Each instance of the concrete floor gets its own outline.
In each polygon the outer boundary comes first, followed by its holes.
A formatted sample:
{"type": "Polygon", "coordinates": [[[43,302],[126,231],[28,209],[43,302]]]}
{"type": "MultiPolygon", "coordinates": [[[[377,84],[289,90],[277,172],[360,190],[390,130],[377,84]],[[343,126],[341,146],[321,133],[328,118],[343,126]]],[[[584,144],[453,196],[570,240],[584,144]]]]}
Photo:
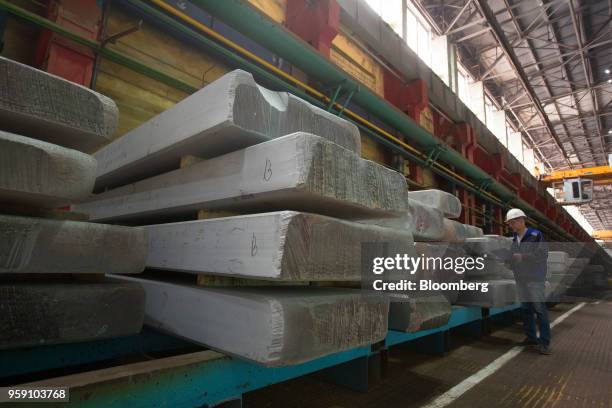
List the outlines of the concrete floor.
{"type": "MultiPolygon", "coordinates": [[[[553,329],[552,356],[543,356],[527,348],[489,376],[449,404],[440,406],[465,407],[612,407],[612,301],[602,301],[598,304],[588,303],[553,329]]],[[[248,408],[281,407],[285,408],[398,407],[418,407],[426,404],[489,364],[512,348],[513,342],[523,339],[521,323],[493,327],[491,334],[476,340],[452,334],[451,349],[443,356],[434,356],[418,353],[404,346],[390,348],[388,363],[384,378],[371,385],[368,393],[355,392],[308,376],[255,391],[244,396],[244,405],[248,408]]],[[[551,310],[550,317],[552,321],[576,305],[562,303],[551,310]]]]}

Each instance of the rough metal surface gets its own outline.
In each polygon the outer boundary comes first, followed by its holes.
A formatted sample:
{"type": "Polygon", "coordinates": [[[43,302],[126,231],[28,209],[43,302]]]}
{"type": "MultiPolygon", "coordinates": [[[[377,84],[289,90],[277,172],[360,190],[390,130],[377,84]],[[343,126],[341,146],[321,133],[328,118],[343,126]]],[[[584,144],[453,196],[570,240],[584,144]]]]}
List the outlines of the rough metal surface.
{"type": "Polygon", "coordinates": [[[402,174],[370,161],[362,159],[352,152],[322,138],[308,133],[299,132],[202,162],[94,196],[91,201],[74,206],[75,211],[89,214],[93,220],[106,220],[139,219],[159,215],[176,215],[185,214],[202,208],[256,212],[283,210],[305,211],[344,218],[389,217],[406,211],[406,181],[402,174]]]}
{"type": "Polygon", "coordinates": [[[425,205],[417,201],[410,199],[408,200],[409,206],[410,221],[411,219],[410,229],[416,241],[441,241],[444,237],[444,218],[442,212],[438,209],[425,205]]]}
{"type": "Polygon", "coordinates": [[[386,336],[389,303],[386,297],[350,289],[322,288],[297,288],[281,287],[210,289],[194,286],[187,286],[142,279],[120,277],[124,280],[141,283],[146,293],[145,324],[225,353],[231,354],[267,366],[283,366],[301,363],[329,354],[380,341],[386,336]]]}
{"type": "Polygon", "coordinates": [[[513,242],[507,237],[496,235],[485,235],[482,237],[470,238],[466,238],[466,242],[465,246],[468,251],[478,256],[485,256],[497,259],[503,259],[507,256],[513,242]]]}
{"type": "Polygon", "coordinates": [[[38,207],[53,208],[72,203],[87,197],[92,191],[95,179],[96,163],[92,157],[80,152],[37,140],[0,131],[0,199],[3,203],[24,204],[38,207]]]}
{"type": "Polygon", "coordinates": [[[89,89],[48,73],[8,59],[0,57],[0,130],[8,131],[85,152],[90,152],[102,145],[109,142],[117,127],[118,111],[114,101],[89,89]]]}
{"type": "Polygon", "coordinates": [[[307,213],[283,211],[277,212],[145,226],[149,236],[147,267],[195,273],[203,272],[236,277],[290,281],[339,280],[361,280],[362,246],[373,243],[389,244],[377,256],[385,256],[389,253],[402,253],[414,243],[409,232],[348,221],[307,213]]]}
{"type": "MultiPolygon", "coordinates": [[[[475,268],[465,272],[465,276],[470,280],[504,279],[514,279],[514,274],[511,269],[508,268],[504,262],[494,257],[487,256],[483,258],[484,268],[480,269],[475,268]]],[[[478,256],[477,254],[472,256],[478,256]]]]}
{"type": "Polygon", "coordinates": [[[441,190],[422,190],[420,191],[410,191],[408,194],[409,199],[416,201],[428,206],[436,208],[442,212],[446,218],[458,218],[461,214],[462,208],[460,200],[452,194],[441,190]]]}
{"type": "Polygon", "coordinates": [[[483,231],[481,228],[467,224],[463,224],[466,232],[466,238],[474,238],[483,236],[483,231]]]}
{"type": "Polygon", "coordinates": [[[144,269],[147,247],[147,236],[144,228],[139,228],[71,221],[51,220],[36,218],[0,215],[0,273],[140,273],[144,269]]]}
{"type": "Polygon", "coordinates": [[[488,292],[474,291],[460,291],[457,304],[466,306],[497,307],[503,307],[515,303],[517,299],[516,284],[514,280],[478,280],[482,282],[488,282],[488,292]]]}
{"type": "Polygon", "coordinates": [[[415,332],[439,327],[447,323],[451,315],[451,306],[448,300],[442,294],[432,293],[416,293],[410,294],[392,295],[389,311],[389,329],[406,332],[415,332]]]}
{"type": "Polygon", "coordinates": [[[288,93],[271,91],[260,86],[255,82],[251,74],[241,70],[236,70],[227,74],[98,151],[95,156],[99,160],[98,177],[95,188],[121,185],[165,172],[178,166],[181,156],[189,154],[205,158],[214,157],[299,131],[313,133],[360,155],[360,134],[355,125],[288,93]]]}
{"type": "Polygon", "coordinates": [[[449,242],[457,242],[455,243],[464,242],[467,238],[469,233],[467,225],[454,220],[444,218],[443,223],[444,232],[440,241],[449,242]]]}
{"type": "Polygon", "coordinates": [[[0,349],[89,341],[131,335],[140,332],[144,316],[144,292],[138,284],[127,282],[108,282],[33,281],[13,282],[0,281],[0,349]]]}
{"type": "MultiPolygon", "coordinates": [[[[450,258],[465,257],[465,252],[461,246],[452,243],[436,242],[415,242],[414,247],[417,258],[419,256],[430,258],[450,258]]],[[[434,268],[422,271],[418,274],[420,279],[430,279],[436,282],[457,282],[463,278],[463,274],[459,274],[453,269],[438,268],[437,264],[434,268]]],[[[447,290],[442,293],[451,304],[455,304],[459,293],[459,290],[447,290]]]]}
{"type": "Polygon", "coordinates": [[[559,251],[549,251],[548,256],[548,262],[551,263],[558,263],[565,264],[569,266],[569,256],[567,252],[559,251]]]}
{"type": "Polygon", "coordinates": [[[408,198],[408,204],[409,208],[408,213],[402,218],[386,221],[384,225],[393,226],[397,228],[408,228],[414,237],[415,241],[434,242],[464,242],[467,237],[478,235],[482,230],[472,226],[463,224],[457,221],[445,218],[443,212],[436,208],[408,198]]]}

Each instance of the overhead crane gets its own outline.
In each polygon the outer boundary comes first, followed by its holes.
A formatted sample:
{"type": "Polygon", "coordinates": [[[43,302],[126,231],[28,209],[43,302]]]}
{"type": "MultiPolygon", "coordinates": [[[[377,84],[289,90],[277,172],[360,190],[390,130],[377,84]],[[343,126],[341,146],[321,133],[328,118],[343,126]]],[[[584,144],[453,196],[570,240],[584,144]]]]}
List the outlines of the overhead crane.
{"type": "Polygon", "coordinates": [[[561,205],[580,205],[593,201],[593,187],[596,185],[607,185],[612,184],[612,162],[607,165],[577,169],[573,169],[557,171],[544,175],[540,180],[553,187],[553,195],[561,205]]]}
{"type": "Polygon", "coordinates": [[[602,166],[591,167],[585,168],[556,171],[549,174],[543,175],[541,180],[546,183],[552,183],[574,178],[587,178],[594,181],[603,181],[607,184],[612,182],[612,167],[609,165],[604,165],[602,166]]]}
{"type": "Polygon", "coordinates": [[[593,238],[605,241],[612,241],[612,230],[596,230],[592,232],[592,234],[593,238]]]}

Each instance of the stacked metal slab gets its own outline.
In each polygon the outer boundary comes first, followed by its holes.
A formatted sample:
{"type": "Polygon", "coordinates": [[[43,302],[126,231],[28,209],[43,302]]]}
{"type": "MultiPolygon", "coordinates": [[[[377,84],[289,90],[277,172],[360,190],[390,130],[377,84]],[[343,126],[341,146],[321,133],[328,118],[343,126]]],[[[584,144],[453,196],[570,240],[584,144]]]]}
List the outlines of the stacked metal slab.
{"type": "Polygon", "coordinates": [[[474,305],[491,308],[510,305],[516,302],[516,283],[512,272],[506,265],[512,243],[510,238],[497,235],[485,235],[480,237],[466,239],[466,249],[469,255],[482,258],[484,265],[481,269],[475,268],[466,272],[466,280],[474,282],[487,282],[487,291],[462,291],[459,296],[458,304],[467,305],[474,305]]]}
{"type": "Polygon", "coordinates": [[[567,291],[571,293],[580,295],[584,294],[585,288],[585,281],[583,275],[590,262],[590,258],[582,257],[575,258],[571,257],[568,260],[569,267],[567,271],[567,275],[564,281],[567,287],[567,291]]]}
{"type": "Polygon", "coordinates": [[[568,272],[570,266],[569,255],[567,252],[559,251],[549,251],[549,255],[547,261],[547,300],[554,302],[561,301],[563,297],[573,280],[568,272]]]}
{"type": "Polygon", "coordinates": [[[571,288],[572,293],[583,296],[589,296],[594,294],[593,292],[608,288],[608,276],[603,265],[592,263],[594,259],[588,258],[570,258],[570,267],[568,273],[568,284],[571,288]]]}
{"type": "MultiPolygon", "coordinates": [[[[480,237],[484,234],[480,228],[460,223],[454,219],[461,215],[462,207],[458,198],[450,193],[438,190],[423,190],[409,193],[412,219],[411,227],[416,241],[420,241],[417,254],[421,253],[430,257],[440,257],[458,259],[466,256],[465,241],[471,237],[480,237]]],[[[440,282],[456,283],[463,279],[463,275],[449,269],[439,269],[434,271],[436,279],[440,282]]],[[[456,304],[459,296],[459,291],[445,291],[444,294],[452,304],[456,304]]]]}
{"type": "Polygon", "coordinates": [[[88,89],[8,59],[0,58],[0,349],[93,340],[134,334],[140,331],[144,316],[144,290],[136,283],[108,281],[101,277],[94,280],[80,281],[73,276],[113,273],[140,273],[144,268],[147,246],[146,231],[142,229],[71,221],[69,212],[52,209],[87,198],[94,186],[97,161],[87,152],[110,140],[117,123],[117,110],[113,101],[88,89]]]}
{"type": "MultiPolygon", "coordinates": [[[[408,211],[400,217],[393,219],[380,219],[373,221],[381,225],[410,231],[415,240],[414,249],[408,252],[413,256],[425,259],[439,258],[444,259],[464,257],[465,252],[461,245],[468,237],[482,236],[482,229],[463,224],[453,219],[459,217],[462,209],[460,201],[452,194],[439,190],[408,191],[408,211]]],[[[459,294],[459,290],[445,290],[441,292],[427,290],[395,296],[395,300],[403,298],[402,302],[392,302],[390,312],[390,328],[403,331],[413,331],[440,326],[446,323],[450,317],[452,304],[456,303],[459,294]]],[[[427,280],[438,283],[458,283],[463,277],[453,269],[438,265],[421,268],[414,277],[415,280],[427,280]]]]}
{"type": "Polygon", "coordinates": [[[144,225],[150,236],[147,268],[165,271],[162,277],[152,272],[143,279],[123,278],[123,282],[140,282],[146,291],[146,323],[175,335],[266,366],[286,366],[381,340],[386,336],[389,302],[385,297],[352,289],[308,285],[312,282],[360,281],[363,244],[379,244],[392,253],[405,251],[413,242],[410,232],[355,222],[362,218],[397,216],[407,210],[406,183],[403,175],[360,157],[360,134],[354,125],[287,93],[270,91],[258,85],[248,72],[233,71],[95,153],[99,163],[96,186],[100,193],[73,208],[97,220],[144,225]],[[216,280],[225,287],[178,284],[172,272],[199,274],[208,282],[216,280]],[[198,209],[215,214],[235,214],[224,217],[195,219],[198,209]],[[185,155],[197,156],[194,164],[181,167],[180,162],[185,155]]]}

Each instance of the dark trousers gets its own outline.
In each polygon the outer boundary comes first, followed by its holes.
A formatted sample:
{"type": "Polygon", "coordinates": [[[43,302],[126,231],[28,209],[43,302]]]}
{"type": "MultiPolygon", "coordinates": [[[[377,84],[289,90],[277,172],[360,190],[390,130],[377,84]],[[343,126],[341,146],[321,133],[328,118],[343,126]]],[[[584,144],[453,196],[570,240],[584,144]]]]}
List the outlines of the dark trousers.
{"type": "Polygon", "coordinates": [[[546,346],[550,344],[551,337],[550,326],[545,299],[545,286],[544,282],[533,282],[517,283],[517,287],[519,294],[519,299],[521,302],[521,308],[525,334],[528,339],[536,341],[546,346]],[[536,316],[537,320],[539,333],[539,339],[536,330],[536,316]]]}

